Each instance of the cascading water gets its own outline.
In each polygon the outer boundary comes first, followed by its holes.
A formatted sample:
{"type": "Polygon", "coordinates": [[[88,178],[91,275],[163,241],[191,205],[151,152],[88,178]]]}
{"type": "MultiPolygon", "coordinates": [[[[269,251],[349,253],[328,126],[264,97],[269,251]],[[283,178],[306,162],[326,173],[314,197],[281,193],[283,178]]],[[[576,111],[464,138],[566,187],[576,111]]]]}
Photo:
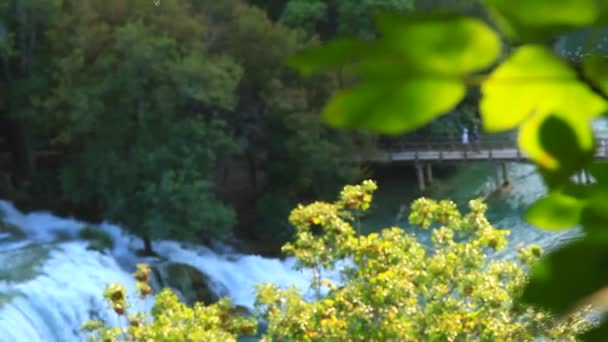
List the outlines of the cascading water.
{"type": "MultiPolygon", "coordinates": [[[[77,240],[78,233],[86,224],[75,220],[60,218],[48,213],[40,212],[23,214],[6,201],[0,201],[0,211],[4,213],[2,220],[21,230],[4,232],[0,236],[0,342],[27,341],[59,342],[82,341],[86,339],[80,330],[81,324],[90,319],[103,319],[112,324],[119,324],[117,316],[108,309],[102,297],[102,292],[106,285],[112,282],[119,282],[126,286],[130,294],[135,292],[135,285],[130,274],[136,263],[145,261],[154,264],[155,260],[138,258],[133,252],[142,247],[140,241],[124,233],[118,226],[103,223],[100,228],[113,237],[115,247],[107,254],[87,249],[88,242],[77,240]]],[[[221,285],[236,304],[252,308],[255,299],[253,285],[260,282],[272,282],[281,286],[295,285],[306,291],[308,287],[307,274],[293,270],[294,259],[283,260],[226,252],[220,254],[203,247],[188,248],[172,241],[157,241],[152,245],[162,259],[189,264],[207,274],[213,282],[221,285]]],[[[132,301],[142,309],[150,308],[152,298],[146,302],[132,301]]]]}
{"type": "MultiPolygon", "coordinates": [[[[87,249],[88,242],[78,239],[79,231],[87,224],[71,219],[61,218],[45,212],[21,213],[8,202],[0,201],[1,220],[17,228],[0,230],[0,342],[26,341],[63,342],[82,341],[86,338],[79,329],[83,322],[93,318],[103,319],[112,324],[120,323],[115,314],[108,309],[102,297],[102,291],[110,282],[121,282],[132,294],[136,288],[130,274],[137,262],[158,263],[162,260],[190,265],[208,276],[222,294],[232,297],[235,304],[252,308],[254,301],[254,284],[262,282],[271,282],[281,286],[295,285],[304,291],[308,290],[309,274],[293,270],[294,260],[289,258],[283,260],[236,253],[228,249],[218,252],[199,246],[187,246],[171,241],[154,241],[153,247],[160,257],[153,259],[143,259],[136,256],[135,251],[143,247],[141,241],[127,234],[118,226],[106,223],[98,227],[112,237],[115,246],[106,254],[87,249]]],[[[490,201],[489,218],[496,226],[512,230],[510,254],[518,243],[538,243],[547,248],[575,235],[576,230],[558,234],[543,232],[524,223],[520,216],[524,208],[546,192],[532,165],[510,164],[509,173],[516,187],[506,198],[490,201]]],[[[487,192],[494,182],[490,166],[472,166],[465,172],[461,172],[449,181],[454,190],[438,196],[451,198],[461,205],[477,194],[487,192]]],[[[151,307],[151,297],[145,304],[138,301],[140,310],[151,307]]]]}

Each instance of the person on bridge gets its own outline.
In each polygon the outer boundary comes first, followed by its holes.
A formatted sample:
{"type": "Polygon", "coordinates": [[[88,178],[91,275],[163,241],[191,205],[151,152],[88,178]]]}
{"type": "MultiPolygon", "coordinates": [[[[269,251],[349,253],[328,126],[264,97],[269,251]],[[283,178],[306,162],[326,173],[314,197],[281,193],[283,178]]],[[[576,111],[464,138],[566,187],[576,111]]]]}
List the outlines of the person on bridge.
{"type": "Polygon", "coordinates": [[[465,126],[463,129],[462,136],[462,144],[464,145],[468,145],[469,141],[469,135],[468,130],[465,126]]]}
{"type": "Polygon", "coordinates": [[[479,142],[479,131],[477,125],[475,124],[471,132],[471,141],[473,146],[478,153],[480,149],[479,142]]]}

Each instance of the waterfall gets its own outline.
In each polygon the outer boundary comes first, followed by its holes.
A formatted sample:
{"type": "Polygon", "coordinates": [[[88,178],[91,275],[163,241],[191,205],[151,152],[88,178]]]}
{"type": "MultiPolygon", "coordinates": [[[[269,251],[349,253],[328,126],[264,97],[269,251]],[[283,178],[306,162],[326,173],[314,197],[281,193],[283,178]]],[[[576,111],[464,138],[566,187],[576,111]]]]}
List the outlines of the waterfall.
{"type": "MultiPolygon", "coordinates": [[[[137,257],[134,252],[142,246],[140,240],[124,232],[120,227],[104,222],[99,227],[113,238],[115,247],[107,254],[87,249],[88,242],[78,240],[78,232],[89,224],[72,219],[61,218],[46,212],[21,213],[10,202],[0,201],[0,220],[19,228],[25,234],[21,238],[0,229],[0,302],[0,342],[26,341],[31,342],[60,342],[85,341],[85,336],[80,330],[81,324],[90,319],[102,319],[113,325],[120,324],[117,316],[107,308],[101,293],[106,285],[113,282],[119,282],[126,286],[129,293],[135,293],[135,284],[130,274],[137,262],[147,262],[151,264],[161,259],[188,264],[200,270],[227,292],[221,294],[230,296],[237,305],[253,308],[255,297],[253,284],[264,282],[271,282],[284,287],[295,285],[303,291],[308,291],[308,274],[293,269],[294,259],[290,258],[283,260],[252,255],[244,255],[226,250],[221,253],[203,247],[187,246],[171,241],[153,241],[153,247],[161,257],[154,259],[137,257]]],[[[154,298],[149,298],[146,302],[132,301],[136,309],[149,309],[154,298]]]]}

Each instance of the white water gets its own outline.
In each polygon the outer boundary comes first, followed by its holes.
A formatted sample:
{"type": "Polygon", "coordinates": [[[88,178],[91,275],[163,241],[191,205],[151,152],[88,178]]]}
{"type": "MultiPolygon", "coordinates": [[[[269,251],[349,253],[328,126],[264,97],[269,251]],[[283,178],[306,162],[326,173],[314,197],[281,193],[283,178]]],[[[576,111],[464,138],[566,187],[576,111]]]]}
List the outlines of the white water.
{"type": "MultiPolygon", "coordinates": [[[[4,221],[22,229],[27,237],[18,241],[0,240],[0,271],[8,272],[10,278],[21,277],[21,273],[35,272],[35,276],[29,280],[6,281],[0,272],[0,341],[49,342],[83,341],[86,337],[78,330],[82,323],[93,318],[102,318],[113,324],[118,324],[116,315],[109,311],[101,295],[106,285],[113,282],[120,282],[126,286],[130,293],[135,293],[134,282],[130,275],[135,263],[144,261],[135,256],[134,251],[142,247],[140,241],[124,233],[118,226],[102,223],[101,228],[113,237],[116,247],[107,255],[86,249],[87,242],[75,240],[79,231],[85,224],[76,220],[60,218],[45,212],[21,213],[6,201],[0,201],[0,210],[4,212],[4,221]],[[41,254],[39,260],[30,261],[33,248],[41,254]],[[27,260],[21,265],[15,265],[16,260],[27,260]],[[3,303],[3,296],[15,295],[3,303]],[[46,247],[50,250],[47,257],[43,252],[46,247]]],[[[162,258],[191,265],[205,273],[216,283],[220,284],[236,304],[252,308],[254,301],[254,284],[261,282],[272,282],[280,286],[295,285],[307,291],[307,275],[292,269],[293,259],[282,260],[227,252],[219,254],[206,248],[198,247],[186,248],[175,242],[167,241],[157,241],[152,245],[162,258]]],[[[152,298],[146,303],[141,303],[137,300],[132,301],[140,308],[150,308],[152,298]]],[[[154,260],[146,260],[153,264],[154,260]]]]}

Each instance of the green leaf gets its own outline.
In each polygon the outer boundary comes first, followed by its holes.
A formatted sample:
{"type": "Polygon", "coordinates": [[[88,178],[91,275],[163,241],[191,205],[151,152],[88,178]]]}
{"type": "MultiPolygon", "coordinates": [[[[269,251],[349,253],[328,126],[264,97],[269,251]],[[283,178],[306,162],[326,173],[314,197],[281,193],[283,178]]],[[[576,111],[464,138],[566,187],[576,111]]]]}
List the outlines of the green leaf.
{"type": "Polygon", "coordinates": [[[583,71],[586,77],[589,79],[600,88],[603,93],[608,94],[608,58],[604,56],[593,54],[585,58],[583,64],[583,71]]]}
{"type": "Polygon", "coordinates": [[[585,202],[579,199],[567,195],[559,191],[554,191],[537,201],[529,207],[524,216],[527,221],[539,227],[549,229],[561,229],[573,227],[579,224],[581,213],[584,207],[585,202]]]}
{"type": "Polygon", "coordinates": [[[288,63],[306,75],[337,68],[343,65],[357,63],[377,65],[377,62],[385,63],[389,61],[393,64],[397,61],[400,67],[415,70],[418,74],[425,71],[434,75],[439,74],[453,76],[468,72],[479,71],[492,65],[500,55],[501,43],[497,34],[480,20],[459,16],[412,16],[384,13],[377,15],[378,26],[382,32],[382,37],[374,41],[367,41],[350,38],[341,38],[332,40],[322,46],[309,49],[290,59],[288,63]]]}
{"type": "Polygon", "coordinates": [[[293,57],[288,62],[289,65],[295,68],[305,76],[309,76],[315,73],[335,69],[343,65],[353,63],[358,60],[372,57],[380,53],[375,42],[368,42],[351,38],[339,38],[330,41],[324,45],[308,49],[293,57]]]}
{"type": "Polygon", "coordinates": [[[530,45],[519,49],[493,73],[482,86],[483,98],[480,105],[484,127],[491,132],[506,130],[521,125],[519,144],[529,158],[541,166],[546,173],[544,178],[550,186],[566,180],[572,173],[592,160],[594,145],[591,127],[591,120],[606,110],[606,101],[578,80],[577,73],[542,46],[530,45]]]}
{"type": "Polygon", "coordinates": [[[455,80],[427,78],[405,80],[386,80],[382,82],[367,82],[351,88],[339,91],[334,96],[324,110],[323,116],[328,123],[338,127],[362,127],[388,134],[395,134],[412,130],[425,124],[440,114],[448,111],[455,106],[465,96],[466,88],[462,83],[455,80]]]}
{"type": "Polygon", "coordinates": [[[519,144],[531,160],[535,161],[541,168],[545,180],[550,187],[567,182],[570,176],[593,161],[594,143],[590,123],[583,121],[578,118],[564,115],[554,115],[542,116],[538,115],[525,122],[521,129],[519,137],[519,144]]]}
{"type": "Polygon", "coordinates": [[[598,1],[598,6],[599,10],[598,17],[596,21],[596,25],[599,26],[603,25],[608,23],[608,2],[606,1],[598,1]]]}
{"type": "Polygon", "coordinates": [[[308,51],[291,61],[302,73],[308,74],[338,67],[347,64],[352,65],[353,72],[360,76],[360,82],[351,88],[338,91],[325,108],[323,115],[327,122],[337,127],[366,128],[382,133],[396,134],[415,129],[455,107],[465,95],[466,87],[463,80],[466,73],[478,71],[492,65],[500,53],[500,40],[492,30],[479,20],[456,16],[407,16],[384,13],[378,16],[378,24],[382,33],[381,38],[375,41],[337,40],[319,48],[308,51]]]}
{"type": "Polygon", "coordinates": [[[419,70],[428,70],[438,74],[455,75],[482,70],[492,65],[500,55],[501,49],[501,43],[497,34],[483,22],[477,19],[452,15],[438,15],[430,16],[424,15],[408,16],[386,13],[377,15],[378,27],[382,34],[382,43],[388,50],[393,51],[412,68],[419,70]]]}
{"type": "Polygon", "coordinates": [[[606,108],[606,103],[602,98],[591,91],[589,87],[579,81],[576,72],[543,46],[529,45],[520,48],[492,73],[488,79],[483,83],[481,88],[483,95],[480,106],[484,128],[490,132],[495,132],[507,130],[514,128],[528,118],[534,115],[541,121],[546,114],[553,113],[562,113],[568,116],[575,116],[576,120],[587,121],[603,112],[606,108]]]}
{"type": "Polygon", "coordinates": [[[589,166],[589,171],[591,174],[596,180],[598,182],[602,184],[608,184],[608,163],[602,162],[596,162],[589,166]]]}
{"type": "Polygon", "coordinates": [[[508,36],[515,40],[537,40],[574,28],[590,25],[596,21],[599,13],[596,0],[484,0],[487,6],[494,17],[508,36]]]}
{"type": "Polygon", "coordinates": [[[556,313],[564,313],[581,304],[583,300],[587,300],[595,293],[608,285],[608,273],[606,269],[608,265],[608,245],[604,242],[588,238],[584,238],[569,245],[563,247],[547,255],[538,263],[533,266],[530,273],[530,281],[525,289],[521,299],[525,303],[538,306],[556,313]]]}
{"type": "Polygon", "coordinates": [[[600,181],[588,190],[588,202],[581,214],[581,223],[583,224],[585,231],[589,236],[592,236],[596,239],[603,239],[608,240],[608,204],[605,199],[608,198],[608,189],[605,182],[604,184],[601,180],[606,176],[601,176],[596,180],[600,181]]]}

